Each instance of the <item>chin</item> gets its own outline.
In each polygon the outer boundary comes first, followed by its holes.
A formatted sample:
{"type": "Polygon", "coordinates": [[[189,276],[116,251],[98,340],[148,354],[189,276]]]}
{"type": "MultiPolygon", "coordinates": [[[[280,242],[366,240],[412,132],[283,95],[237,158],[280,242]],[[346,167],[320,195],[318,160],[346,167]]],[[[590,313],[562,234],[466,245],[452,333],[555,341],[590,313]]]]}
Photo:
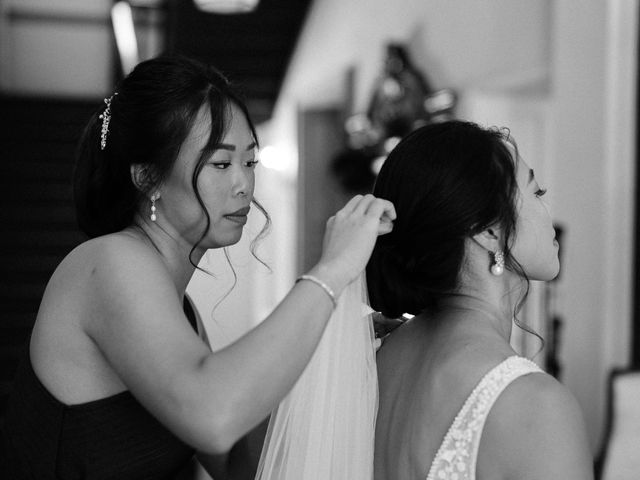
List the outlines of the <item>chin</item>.
{"type": "Polygon", "coordinates": [[[555,279],[558,275],[560,270],[558,260],[554,264],[548,265],[535,271],[528,273],[530,280],[541,281],[551,281],[555,279]]]}
{"type": "Polygon", "coordinates": [[[198,246],[207,250],[212,249],[222,248],[234,245],[238,243],[241,237],[241,233],[236,235],[230,235],[223,237],[206,237],[200,241],[198,246]]]}
{"type": "Polygon", "coordinates": [[[239,233],[222,238],[217,240],[220,247],[226,247],[231,246],[237,244],[240,240],[242,235],[242,231],[239,232],[239,233]]]}
{"type": "Polygon", "coordinates": [[[558,276],[560,269],[560,262],[557,254],[549,254],[547,255],[539,255],[527,260],[521,261],[521,266],[529,280],[538,281],[550,281],[554,279],[558,276]]]}

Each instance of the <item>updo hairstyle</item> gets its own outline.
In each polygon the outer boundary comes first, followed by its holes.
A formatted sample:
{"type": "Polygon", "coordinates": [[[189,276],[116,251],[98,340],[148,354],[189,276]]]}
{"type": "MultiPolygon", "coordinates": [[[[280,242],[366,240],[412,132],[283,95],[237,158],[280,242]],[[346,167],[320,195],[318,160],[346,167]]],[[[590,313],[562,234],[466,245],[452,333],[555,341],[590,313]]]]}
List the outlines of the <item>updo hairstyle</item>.
{"type": "Polygon", "coordinates": [[[506,130],[486,129],[470,122],[450,121],[421,127],[404,138],[388,156],[376,180],[373,195],[392,201],[398,214],[391,234],[379,237],[367,268],[367,277],[371,304],[374,309],[389,317],[398,317],[404,313],[415,314],[436,307],[439,300],[445,295],[455,292],[459,285],[461,268],[464,260],[466,239],[493,226],[501,226],[504,237],[505,266],[521,271],[520,265],[509,255],[516,224],[518,187],[516,179],[517,157],[510,152],[507,142],[512,143],[506,130]]]}

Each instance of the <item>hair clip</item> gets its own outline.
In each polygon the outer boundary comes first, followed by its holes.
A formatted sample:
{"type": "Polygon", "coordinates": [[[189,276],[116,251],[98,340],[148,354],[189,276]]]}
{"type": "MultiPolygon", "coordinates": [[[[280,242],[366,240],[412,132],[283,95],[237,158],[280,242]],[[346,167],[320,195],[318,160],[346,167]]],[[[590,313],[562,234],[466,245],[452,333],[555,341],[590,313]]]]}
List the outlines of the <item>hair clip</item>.
{"type": "Polygon", "coordinates": [[[103,113],[98,116],[102,121],[100,146],[101,150],[104,150],[106,146],[109,125],[111,118],[111,111],[110,109],[112,100],[117,93],[117,92],[108,98],[103,99],[105,104],[107,105],[103,113]]]}

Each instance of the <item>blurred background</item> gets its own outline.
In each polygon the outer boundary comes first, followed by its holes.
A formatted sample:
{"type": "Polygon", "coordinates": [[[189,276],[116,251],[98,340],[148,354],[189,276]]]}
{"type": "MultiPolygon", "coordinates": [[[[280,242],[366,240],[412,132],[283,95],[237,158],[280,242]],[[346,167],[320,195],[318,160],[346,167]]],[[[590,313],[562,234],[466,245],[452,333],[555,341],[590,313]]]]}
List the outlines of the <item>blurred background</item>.
{"type": "MultiPolygon", "coordinates": [[[[523,320],[545,338],[544,348],[535,337],[515,329],[513,343],[522,353],[530,356],[571,389],[584,410],[593,454],[600,459],[616,430],[612,375],[640,366],[640,303],[638,293],[637,177],[638,3],[634,0],[347,0],[129,0],[0,0],[0,225],[0,398],[3,402],[49,275],[66,253],[83,240],[75,225],[70,185],[75,145],[90,114],[112,93],[118,80],[140,61],[163,52],[180,52],[214,64],[239,86],[258,127],[261,145],[256,194],[273,218],[273,229],[257,250],[271,272],[250,256],[247,248],[264,223],[256,212],[251,217],[242,240],[230,253],[237,279],[220,252],[209,252],[202,265],[214,275],[197,272],[188,289],[206,325],[214,348],[221,348],[261,321],[287,292],[295,278],[318,259],[325,222],[352,194],[369,191],[386,153],[401,137],[419,125],[454,117],[510,129],[524,159],[536,170],[560,236],[562,272],[555,282],[533,286],[523,320]]],[[[640,405],[640,394],[633,393],[630,404],[640,405]]]]}

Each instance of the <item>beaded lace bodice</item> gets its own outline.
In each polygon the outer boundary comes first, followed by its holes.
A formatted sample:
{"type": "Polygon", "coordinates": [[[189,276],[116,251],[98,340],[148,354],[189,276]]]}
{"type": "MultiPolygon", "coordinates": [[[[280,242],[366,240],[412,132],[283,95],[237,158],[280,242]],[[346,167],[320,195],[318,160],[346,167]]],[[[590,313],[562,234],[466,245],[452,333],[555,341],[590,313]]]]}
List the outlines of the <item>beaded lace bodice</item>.
{"type": "Polygon", "coordinates": [[[475,480],[476,462],[480,440],[486,419],[494,403],[504,389],[514,380],[523,375],[542,371],[535,363],[525,358],[513,355],[502,362],[487,373],[480,381],[469,396],[454,420],[443,440],[432,463],[426,480],[475,480]]]}

